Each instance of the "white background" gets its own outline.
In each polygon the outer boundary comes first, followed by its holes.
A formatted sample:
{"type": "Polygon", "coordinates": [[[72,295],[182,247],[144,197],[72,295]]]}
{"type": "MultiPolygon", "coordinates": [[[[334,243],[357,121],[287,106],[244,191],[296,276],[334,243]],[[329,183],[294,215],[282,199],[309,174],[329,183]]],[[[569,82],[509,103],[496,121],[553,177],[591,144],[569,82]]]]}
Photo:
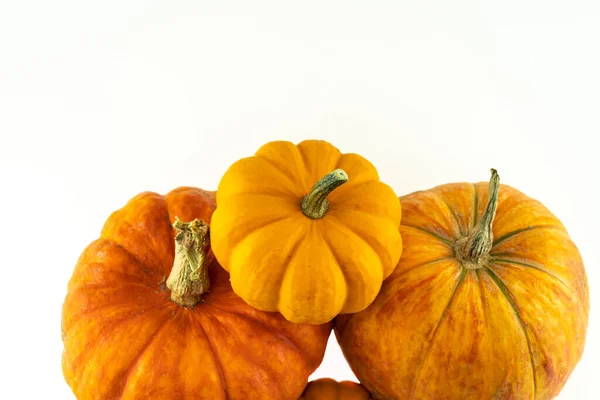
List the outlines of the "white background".
{"type": "MultiPolygon", "coordinates": [[[[332,1],[222,2],[204,1],[5,1],[0,4],[0,179],[2,223],[0,363],[3,399],[73,399],[61,373],[60,313],[68,279],[81,250],[97,236],[105,218],[135,194],[146,189],[163,193],[182,184],[214,189],[226,168],[238,158],[250,155],[262,144],[271,140],[327,139],[344,152],[357,152],[370,159],[399,195],[449,182],[487,180],[490,166],[499,170],[502,181],[543,202],[564,222],[585,259],[592,293],[592,305],[586,352],[562,393],[560,399],[600,399],[600,315],[594,304],[600,289],[598,246],[600,95],[600,6],[598,1],[332,1]]],[[[333,339],[323,364],[313,376],[354,379],[333,339]]]]}

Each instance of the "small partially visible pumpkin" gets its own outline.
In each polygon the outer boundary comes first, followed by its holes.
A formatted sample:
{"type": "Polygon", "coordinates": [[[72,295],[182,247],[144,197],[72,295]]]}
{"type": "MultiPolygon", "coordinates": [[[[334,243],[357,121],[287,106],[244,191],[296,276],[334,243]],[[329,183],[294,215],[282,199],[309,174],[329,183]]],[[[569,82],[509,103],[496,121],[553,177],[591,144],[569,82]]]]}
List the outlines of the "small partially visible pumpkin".
{"type": "Polygon", "coordinates": [[[584,348],[589,312],[589,295],[586,275],[581,256],[562,223],[543,205],[508,186],[500,185],[497,172],[493,170],[490,184],[448,184],[402,197],[403,219],[400,229],[404,240],[404,253],[395,271],[385,282],[376,300],[365,310],[357,314],[339,316],[336,320],[336,335],[345,356],[360,382],[378,399],[533,399],[538,400],[551,399],[558,394],[581,357],[584,348]]]}
{"type": "Polygon", "coordinates": [[[69,284],[62,315],[63,371],[66,380],[79,400],[148,399],[156,400],[217,399],[283,399],[296,400],[303,390],[306,381],[322,360],[331,325],[298,325],[288,322],[279,314],[261,312],[249,306],[232,291],[228,273],[219,266],[210,252],[208,226],[201,221],[210,222],[215,205],[214,193],[194,188],[179,188],[164,196],[147,192],[135,197],[107,220],[100,237],[85,249],[76,266],[69,284]]]}
{"type": "Polygon", "coordinates": [[[339,382],[329,378],[322,378],[310,382],[307,386],[303,394],[299,400],[370,400],[372,398],[366,389],[361,385],[357,383],[349,381],[343,381],[339,382]]]}
{"type": "Polygon", "coordinates": [[[217,193],[217,208],[211,224],[213,251],[222,266],[230,273],[233,290],[250,305],[263,311],[279,311],[291,322],[320,324],[331,320],[340,313],[352,313],[365,309],[376,296],[384,279],[391,274],[401,254],[402,242],[398,228],[401,217],[400,204],[392,189],[380,181],[376,170],[370,162],[356,154],[341,154],[337,148],[324,141],[308,140],[297,145],[282,141],[269,143],[260,148],[254,156],[236,161],[221,178],[217,193]]]}

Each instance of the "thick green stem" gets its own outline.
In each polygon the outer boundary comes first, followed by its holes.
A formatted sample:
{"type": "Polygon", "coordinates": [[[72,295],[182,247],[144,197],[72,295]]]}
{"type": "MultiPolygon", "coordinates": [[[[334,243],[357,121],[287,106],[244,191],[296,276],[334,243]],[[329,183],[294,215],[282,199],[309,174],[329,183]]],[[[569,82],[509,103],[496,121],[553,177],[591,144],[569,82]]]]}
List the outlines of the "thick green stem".
{"type": "Polygon", "coordinates": [[[301,206],[302,212],[308,217],[312,219],[318,219],[323,217],[327,211],[329,206],[327,198],[328,195],[339,186],[348,181],[348,175],[343,169],[337,169],[326,175],[314,185],[308,194],[302,199],[301,206]]]}
{"type": "Polygon", "coordinates": [[[208,255],[210,251],[209,226],[202,221],[197,219],[191,222],[183,222],[176,218],[176,220],[173,225],[178,232],[175,238],[175,256],[172,269],[166,283],[167,287],[171,290],[171,300],[182,306],[191,307],[200,302],[203,294],[209,291],[210,285],[208,270],[210,259],[208,255]]]}
{"type": "Polygon", "coordinates": [[[482,264],[482,260],[487,257],[493,246],[493,240],[492,225],[495,215],[498,203],[499,181],[499,177],[495,169],[491,169],[491,177],[488,188],[488,201],[482,218],[466,238],[462,241],[457,242],[457,256],[463,261],[463,265],[469,265],[473,268],[477,268],[482,264]]]}

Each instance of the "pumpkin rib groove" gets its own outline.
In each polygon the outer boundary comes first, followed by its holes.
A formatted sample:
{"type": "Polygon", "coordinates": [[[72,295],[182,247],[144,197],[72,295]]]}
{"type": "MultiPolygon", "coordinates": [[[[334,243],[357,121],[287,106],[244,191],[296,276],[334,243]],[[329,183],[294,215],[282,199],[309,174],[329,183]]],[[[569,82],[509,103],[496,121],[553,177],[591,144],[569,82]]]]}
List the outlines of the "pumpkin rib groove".
{"type": "Polygon", "coordinates": [[[472,228],[476,227],[478,218],[478,203],[479,199],[478,188],[477,184],[473,183],[474,191],[474,208],[473,219],[473,223],[472,228]]]}
{"type": "Polygon", "coordinates": [[[306,233],[302,236],[292,248],[289,254],[289,259],[283,270],[284,271],[281,275],[280,280],[280,287],[276,294],[276,300],[275,304],[277,304],[277,310],[281,310],[281,303],[280,305],[281,297],[281,293],[283,289],[283,285],[282,284],[290,270],[290,265],[294,259],[298,249],[299,249],[306,240],[307,236],[308,237],[313,225],[311,223],[306,233]]]}
{"type": "Polygon", "coordinates": [[[224,394],[225,394],[225,399],[229,399],[229,396],[225,379],[224,371],[219,357],[214,344],[202,325],[202,323],[194,320],[190,317],[190,322],[192,321],[196,322],[191,324],[193,331],[195,326],[200,329],[196,330],[201,333],[204,337],[212,355],[214,363],[217,367],[218,372],[220,379],[220,384],[224,394]]]}
{"type": "Polygon", "coordinates": [[[386,280],[386,284],[389,284],[393,282],[398,278],[403,276],[419,268],[431,265],[431,264],[435,264],[439,262],[448,261],[455,261],[457,260],[453,257],[445,257],[437,259],[436,259],[424,262],[417,265],[395,276],[390,276],[390,278],[386,280]]]}
{"type": "MultiPolygon", "coordinates": [[[[131,259],[129,264],[135,264],[135,266],[143,271],[151,269],[152,274],[160,275],[154,269],[143,262],[134,254],[130,252],[123,246],[111,239],[104,237],[102,237],[95,240],[88,246],[84,252],[84,256],[89,251],[92,245],[100,245],[103,250],[107,246],[112,246],[119,251],[123,252],[123,254],[131,259]]],[[[125,282],[128,284],[137,284],[152,288],[152,286],[134,281],[141,279],[137,276],[114,270],[109,273],[117,274],[122,277],[132,281],[125,282]]],[[[79,283],[73,284],[73,279],[71,279],[68,284],[68,291],[76,290],[80,287],[84,287],[88,285],[102,285],[98,284],[79,283]]],[[[80,265],[84,262],[83,256],[82,254],[76,265],[74,272],[73,277],[77,277],[79,281],[85,281],[88,279],[82,279],[82,276],[77,274],[80,265]]],[[[107,262],[93,261],[95,262],[85,262],[86,268],[89,268],[94,265],[103,265],[107,262]]],[[[106,284],[107,287],[113,284],[106,284]]]]}
{"type": "MultiPolygon", "coordinates": [[[[277,370],[271,367],[269,363],[260,363],[255,369],[258,367],[266,374],[271,384],[273,383],[273,376],[277,376],[277,370]]],[[[247,360],[249,364],[256,363],[252,356],[245,351],[243,347],[239,349],[238,353],[246,360],[247,360]]],[[[227,328],[227,325],[223,323],[219,317],[214,313],[210,313],[216,322],[223,330],[228,331],[233,331],[227,328]]],[[[215,350],[215,353],[217,360],[221,360],[218,354],[215,350]]],[[[212,349],[214,346],[211,338],[210,343],[212,349]]],[[[272,385],[272,387],[279,391],[281,391],[275,386],[277,385],[272,385]]],[[[229,397],[226,393],[226,399],[229,399],[229,397]]],[[[225,376],[223,370],[223,378],[225,376]]],[[[203,331],[205,329],[202,327],[203,331]]],[[[237,330],[232,330],[235,332],[237,330]]]]}
{"type": "MultiPolygon", "coordinates": [[[[101,234],[101,238],[121,248],[128,254],[133,258],[142,266],[156,270],[158,269],[161,273],[166,268],[157,261],[161,259],[151,246],[147,246],[147,248],[151,254],[150,259],[157,260],[156,265],[151,265],[146,261],[142,259],[124,246],[123,244],[118,242],[112,235],[105,236],[103,231],[101,234]]],[[[127,225],[131,229],[141,236],[145,235],[144,231],[138,229],[134,227],[134,225],[127,221],[120,219],[117,224],[127,225]]]]}
{"type": "Polygon", "coordinates": [[[289,181],[285,183],[293,183],[295,179],[294,177],[289,175],[287,171],[284,170],[274,162],[269,159],[263,155],[255,155],[255,157],[264,161],[270,165],[277,171],[283,175],[283,176],[289,181]]]}
{"type": "Polygon", "coordinates": [[[456,286],[433,331],[431,337],[430,341],[422,361],[417,369],[417,373],[415,375],[414,386],[410,398],[414,400],[418,386],[418,382],[420,378],[422,372],[429,355],[434,344],[436,335],[441,325],[445,320],[446,317],[449,312],[458,291],[467,274],[467,270],[463,268],[458,279],[456,286]]]}
{"type": "MultiPolygon", "coordinates": [[[[102,319],[103,314],[105,313],[108,308],[117,306],[119,307],[123,307],[123,304],[106,304],[108,305],[101,306],[89,312],[85,312],[85,311],[74,314],[73,315],[70,320],[70,325],[64,329],[69,330],[82,318],[86,317],[90,317],[102,319]]],[[[158,301],[146,307],[142,308],[135,304],[118,314],[112,316],[110,317],[115,317],[118,315],[136,311],[139,312],[141,311],[145,313],[152,311],[157,308],[163,307],[169,300],[163,301],[158,301]]]]}
{"type": "MultiPolygon", "coordinates": [[[[63,327],[64,334],[73,329],[74,326],[83,318],[94,318],[98,320],[108,319],[114,318],[113,327],[116,326],[125,321],[133,314],[140,311],[144,313],[152,312],[163,306],[163,302],[150,305],[146,308],[140,308],[136,306],[127,309],[102,319],[103,315],[110,306],[102,307],[99,308],[90,312],[82,312],[74,315],[70,321],[69,327],[63,327]]],[[[78,361],[79,357],[78,357],[72,361],[78,361]]]]}
{"type": "Polygon", "coordinates": [[[149,267],[154,269],[150,266],[135,254],[129,250],[112,238],[103,236],[101,236],[100,239],[105,241],[110,244],[114,245],[119,248],[123,250],[126,254],[130,256],[142,267],[149,268],[149,267]]]}
{"type": "Polygon", "coordinates": [[[524,261],[518,260],[514,260],[506,258],[491,258],[489,262],[496,263],[502,263],[513,264],[534,269],[538,271],[543,272],[547,274],[555,279],[560,283],[567,289],[570,289],[570,286],[559,277],[553,273],[549,270],[524,261]]]}
{"type": "MultiPolygon", "coordinates": [[[[373,179],[368,179],[359,183],[353,184],[351,180],[348,180],[344,186],[347,191],[351,193],[351,192],[359,189],[366,185],[375,183],[379,184],[383,182],[373,179]]],[[[358,212],[367,214],[371,215],[371,213],[360,209],[352,210],[352,212],[358,212]]],[[[342,205],[346,202],[342,201],[340,203],[339,199],[336,199],[336,202],[332,205],[329,206],[334,206],[335,204],[342,205]]],[[[348,201],[352,201],[352,198],[349,198],[348,201]]],[[[335,190],[332,195],[336,194],[335,190]]]]}
{"type": "MultiPolygon", "coordinates": [[[[216,308],[223,312],[233,316],[237,318],[241,318],[249,323],[259,326],[265,330],[270,332],[273,330],[268,325],[258,319],[255,319],[248,315],[228,309],[215,307],[216,308]]],[[[300,347],[289,337],[279,334],[276,335],[279,337],[285,339],[286,343],[291,344],[288,347],[292,348],[297,354],[301,355],[300,347]]]]}
{"type": "MultiPolygon", "coordinates": [[[[128,381],[129,381],[130,377],[142,356],[154,341],[162,330],[172,321],[164,320],[159,326],[153,334],[151,334],[148,340],[140,350],[131,362],[130,366],[126,370],[123,375],[123,379],[121,391],[121,398],[123,397],[124,391],[128,381]]],[[[169,314],[167,313],[162,317],[166,319],[169,314]]]]}
{"type": "MultiPolygon", "coordinates": [[[[111,282],[106,283],[83,283],[77,284],[73,286],[69,289],[69,292],[75,292],[81,290],[92,289],[112,288],[115,284],[111,282]]],[[[143,287],[149,289],[158,289],[161,287],[158,283],[151,285],[143,283],[137,282],[123,281],[125,282],[119,282],[119,286],[136,286],[143,287]]],[[[126,274],[120,274],[119,272],[119,277],[136,278],[126,274]]]]}
{"type": "Polygon", "coordinates": [[[244,235],[239,235],[239,239],[235,241],[230,241],[230,246],[234,247],[237,246],[245,239],[249,236],[261,231],[264,228],[272,224],[281,222],[288,219],[297,218],[296,214],[291,216],[287,215],[288,216],[274,218],[265,222],[261,223],[260,225],[252,226],[251,228],[252,232],[244,232],[244,235]]]}
{"type": "MultiPolygon", "coordinates": [[[[344,271],[341,266],[341,260],[334,250],[330,243],[328,239],[320,230],[319,233],[324,242],[325,246],[329,251],[334,259],[337,267],[344,280],[344,284],[348,289],[346,292],[346,294],[342,308],[343,309],[347,302],[348,296],[348,292],[350,288],[348,284],[348,280],[345,275],[344,271]]],[[[370,243],[369,246],[371,248],[370,243]]]]}
{"type": "Polygon", "coordinates": [[[417,230],[430,235],[441,241],[449,247],[451,248],[453,244],[451,240],[438,235],[426,229],[420,227],[402,224],[402,227],[404,227],[417,230]]]}
{"type": "MultiPolygon", "coordinates": [[[[115,319],[112,325],[105,325],[99,329],[98,334],[99,336],[103,335],[108,331],[113,330],[117,326],[126,321],[135,313],[135,310],[126,310],[128,311],[118,314],[118,318],[114,315],[110,317],[115,319]]],[[[70,364],[78,364],[82,358],[85,354],[85,352],[81,352],[78,356],[70,360],[70,364]]],[[[143,311],[145,313],[150,312],[155,310],[159,308],[159,306],[155,305],[143,311]]],[[[85,384],[85,380],[79,382],[79,386],[73,387],[74,394],[80,391],[78,390],[82,384],[85,384]]],[[[80,373],[80,378],[86,376],[86,371],[85,367],[80,373]]],[[[125,385],[125,380],[123,380],[123,388],[125,385]]],[[[163,325],[159,325],[159,329],[163,325]]],[[[72,324],[70,330],[74,324],[72,324]]]]}
{"type": "Polygon", "coordinates": [[[556,225],[534,225],[518,229],[510,232],[498,238],[493,241],[493,247],[513,237],[522,233],[527,232],[534,230],[541,229],[555,229],[562,230],[562,228],[556,225]]]}
{"type": "MultiPolygon", "coordinates": [[[[387,307],[388,307],[389,303],[390,303],[398,298],[397,294],[396,296],[392,296],[383,303],[379,308],[379,309],[376,314],[377,317],[380,317],[383,309],[387,307]]],[[[456,259],[449,257],[446,261],[453,262],[453,266],[462,268],[456,259]]],[[[388,286],[392,284],[395,279],[395,278],[390,281],[385,279],[384,283],[387,288],[388,286]]],[[[432,267],[432,265],[438,262],[430,262],[420,266],[421,267],[432,267]]],[[[411,271],[416,269],[417,268],[412,268],[411,271]]],[[[410,271],[407,271],[407,273],[410,272],[410,271]]],[[[440,262],[443,260],[439,260],[440,262]]]]}
{"type": "MultiPolygon", "coordinates": [[[[289,197],[289,199],[284,198],[285,194],[280,193],[262,192],[253,192],[247,191],[249,192],[243,192],[234,194],[227,196],[225,202],[229,202],[233,200],[234,205],[238,201],[240,197],[251,196],[256,196],[272,198],[278,199],[284,202],[291,202],[292,200],[296,201],[298,196],[292,193],[287,194],[289,197]]],[[[220,207],[223,207],[224,200],[221,200],[220,207]]]]}
{"type": "MultiPolygon", "coordinates": [[[[303,167],[302,171],[309,171],[307,159],[305,153],[303,152],[301,147],[297,146],[295,146],[295,147],[300,155],[300,160],[302,161],[303,167]]],[[[336,166],[337,168],[337,164],[336,162],[336,166]]],[[[308,175],[308,174],[309,173],[305,174],[308,175]]],[[[339,159],[338,162],[339,164],[339,159]]]]}
{"type": "Polygon", "coordinates": [[[475,273],[477,279],[480,295],[480,299],[482,307],[481,306],[482,314],[482,319],[483,321],[486,326],[485,322],[489,320],[488,319],[485,304],[484,288],[483,284],[484,284],[482,277],[480,275],[480,270],[476,268],[475,273]]]}
{"type": "Polygon", "coordinates": [[[434,191],[431,192],[440,200],[445,204],[451,215],[452,215],[457,227],[457,231],[458,231],[461,237],[467,234],[463,232],[462,231],[460,221],[455,211],[445,199],[438,192],[434,191]]]}
{"type": "MultiPolygon", "coordinates": [[[[355,230],[350,230],[352,229],[347,228],[341,220],[335,216],[331,216],[331,219],[336,221],[335,224],[340,228],[357,237],[362,241],[367,244],[370,249],[372,250],[379,260],[383,269],[384,264],[379,251],[376,250],[369,238],[364,236],[360,233],[355,230]]],[[[327,245],[331,250],[331,246],[327,239],[325,239],[327,245]]],[[[337,255],[334,255],[336,259],[337,262],[337,255]]],[[[355,212],[362,213],[359,211],[353,211],[355,212]]]]}
{"type": "Polygon", "coordinates": [[[537,382],[535,364],[534,360],[533,355],[530,338],[525,324],[516,305],[511,296],[511,293],[507,287],[504,283],[492,270],[487,267],[482,268],[486,273],[494,282],[502,294],[510,305],[517,319],[525,337],[529,352],[533,378],[533,400],[536,400],[537,382]]]}

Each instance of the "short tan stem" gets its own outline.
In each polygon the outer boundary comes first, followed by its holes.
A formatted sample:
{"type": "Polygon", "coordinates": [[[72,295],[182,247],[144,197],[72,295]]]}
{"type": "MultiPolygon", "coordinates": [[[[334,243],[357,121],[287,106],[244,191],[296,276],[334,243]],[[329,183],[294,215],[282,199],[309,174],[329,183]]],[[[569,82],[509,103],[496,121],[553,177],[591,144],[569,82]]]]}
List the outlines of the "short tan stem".
{"type": "Polygon", "coordinates": [[[305,216],[312,219],[318,219],[323,217],[327,211],[329,206],[327,196],[338,187],[348,181],[348,175],[343,169],[337,169],[326,175],[313,186],[308,194],[302,199],[301,208],[305,216]]]}
{"type": "Polygon", "coordinates": [[[209,226],[202,221],[197,219],[191,222],[183,222],[176,218],[176,220],[173,225],[178,232],[175,238],[175,256],[172,269],[166,283],[167,287],[171,290],[171,300],[182,306],[191,307],[200,302],[204,293],[208,292],[210,285],[208,270],[210,259],[209,255],[210,251],[209,226]]]}
{"type": "Polygon", "coordinates": [[[472,232],[470,233],[461,250],[461,258],[475,264],[480,264],[480,260],[484,257],[488,255],[492,248],[493,244],[492,224],[494,219],[498,203],[499,183],[499,177],[495,169],[491,169],[491,177],[488,188],[488,201],[483,216],[472,232]]]}

